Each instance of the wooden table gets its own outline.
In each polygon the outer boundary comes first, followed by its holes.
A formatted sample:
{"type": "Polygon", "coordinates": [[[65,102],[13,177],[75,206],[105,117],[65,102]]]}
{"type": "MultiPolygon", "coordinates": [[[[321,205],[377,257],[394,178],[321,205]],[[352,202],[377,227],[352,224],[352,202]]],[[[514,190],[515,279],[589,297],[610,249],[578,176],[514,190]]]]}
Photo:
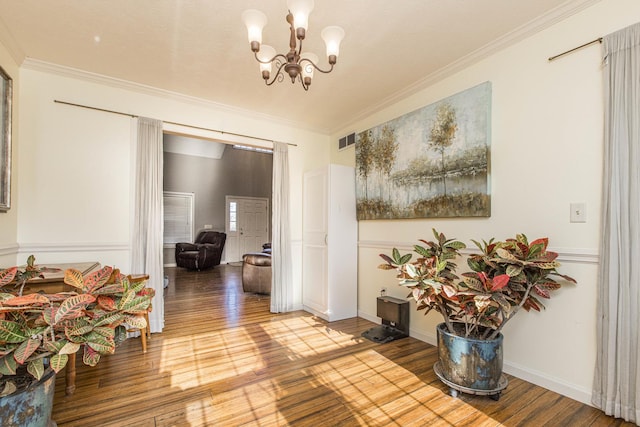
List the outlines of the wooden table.
{"type": "Polygon", "coordinates": [[[60,271],[54,272],[46,272],[42,273],[42,277],[34,278],[27,281],[22,294],[28,294],[42,291],[49,294],[66,291],[73,290],[72,286],[64,284],[64,275],[66,270],[72,268],[78,270],[85,276],[94,271],[98,270],[101,265],[97,262],[83,262],[79,263],[42,264],[37,265],[38,267],[55,268],[60,269],[60,271]]]}
{"type": "MultiPolygon", "coordinates": [[[[44,264],[39,265],[40,267],[55,268],[60,269],[60,271],[54,272],[45,272],[42,277],[31,279],[24,286],[23,294],[28,294],[42,291],[45,293],[54,293],[73,290],[72,286],[64,284],[64,274],[67,269],[72,268],[81,271],[83,276],[85,276],[101,268],[99,262],[82,262],[80,263],[44,264]]],[[[76,352],[69,355],[65,371],[65,395],[71,395],[75,391],[76,365],[76,352]]]]}

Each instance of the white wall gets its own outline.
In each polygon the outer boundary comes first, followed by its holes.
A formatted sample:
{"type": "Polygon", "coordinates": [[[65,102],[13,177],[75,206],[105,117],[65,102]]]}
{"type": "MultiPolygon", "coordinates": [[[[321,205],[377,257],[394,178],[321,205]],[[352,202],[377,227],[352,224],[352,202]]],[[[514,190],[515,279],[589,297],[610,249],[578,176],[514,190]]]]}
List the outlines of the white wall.
{"type": "MultiPolygon", "coordinates": [[[[65,262],[95,260],[108,265],[115,265],[125,270],[129,268],[129,245],[132,190],[132,118],[55,103],[59,100],[186,124],[261,137],[299,144],[290,148],[292,237],[299,252],[301,237],[301,183],[303,172],[328,163],[327,136],[300,130],[286,124],[236,111],[203,101],[89,75],[44,64],[30,62],[21,68],[21,155],[19,160],[20,178],[18,185],[20,200],[17,240],[20,245],[20,258],[34,252],[38,262],[65,262]]],[[[190,129],[173,125],[166,128],[188,134],[190,129]]],[[[301,256],[294,251],[298,271],[301,264],[301,256]]],[[[298,301],[301,306],[300,286],[296,289],[298,301]]],[[[294,277],[299,279],[300,275],[296,270],[294,277]]]]}
{"type": "Polygon", "coordinates": [[[19,129],[19,118],[18,114],[19,98],[19,82],[20,82],[18,65],[0,40],[0,65],[13,81],[12,124],[12,143],[13,147],[12,154],[11,193],[11,209],[5,212],[0,212],[0,268],[4,267],[8,267],[16,264],[17,240],[17,221],[18,217],[17,212],[19,202],[16,196],[16,187],[18,174],[18,170],[15,166],[18,157],[19,129]]]}
{"type": "MultiPolygon", "coordinates": [[[[493,82],[491,166],[492,217],[484,219],[369,221],[359,223],[359,310],[364,317],[375,318],[375,298],[383,285],[395,296],[404,297],[406,292],[396,286],[392,273],[378,270],[379,254],[395,246],[410,247],[418,238],[429,237],[431,227],[468,242],[470,238],[505,238],[522,231],[530,237],[549,236],[553,248],[561,252],[562,271],[575,277],[580,284],[561,290],[547,305],[546,313],[525,313],[505,328],[505,370],[585,402],[589,400],[594,365],[597,256],[602,164],[602,97],[600,48],[595,45],[549,64],[545,58],[639,21],[640,3],[636,0],[603,0],[585,11],[469,67],[327,138],[268,118],[252,116],[201,101],[33,63],[23,66],[17,79],[17,66],[0,45],[0,63],[19,81],[14,146],[14,208],[7,214],[0,214],[0,263],[4,261],[2,249],[20,243],[19,263],[31,252],[42,262],[95,260],[128,268],[131,203],[131,119],[53,103],[54,98],[62,100],[166,120],[297,143],[290,149],[293,251],[296,283],[300,281],[302,218],[302,173],[332,162],[354,165],[353,150],[328,153],[339,137],[354,130],[361,131],[485,81],[493,82]],[[569,224],[569,202],[587,202],[587,224],[569,224]]],[[[412,335],[432,342],[438,317],[412,311],[412,335]]]]}
{"type": "MultiPolygon", "coordinates": [[[[355,164],[353,148],[339,152],[335,148],[338,137],[354,130],[361,131],[486,81],[492,82],[491,185],[492,213],[490,218],[470,219],[437,219],[390,221],[360,221],[359,227],[359,311],[363,317],[375,319],[376,311],[375,301],[383,285],[392,296],[404,298],[407,292],[397,286],[393,272],[378,270],[380,253],[389,253],[394,245],[409,251],[418,238],[431,238],[431,227],[471,244],[470,239],[507,238],[523,232],[531,239],[548,236],[553,250],[560,251],[561,271],[577,279],[578,286],[566,286],[544,305],[548,308],[542,313],[522,313],[505,327],[505,371],[587,403],[590,401],[595,354],[596,303],[602,163],[603,106],[601,46],[594,45],[552,62],[546,61],[549,57],[640,21],[640,3],[636,0],[604,0],[586,10],[442,80],[363,120],[333,135],[331,161],[351,165],[355,164]],[[569,223],[569,206],[570,202],[585,202],[587,206],[587,223],[569,223]]],[[[411,335],[435,343],[435,325],[441,320],[435,312],[426,316],[412,309],[411,335]]]]}

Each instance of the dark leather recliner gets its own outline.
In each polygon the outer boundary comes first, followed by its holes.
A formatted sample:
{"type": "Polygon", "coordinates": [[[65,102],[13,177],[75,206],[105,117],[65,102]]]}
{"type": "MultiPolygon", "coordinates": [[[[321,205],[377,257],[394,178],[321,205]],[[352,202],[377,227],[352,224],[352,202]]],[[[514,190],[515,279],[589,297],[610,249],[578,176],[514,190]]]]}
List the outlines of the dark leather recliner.
{"type": "Polygon", "coordinates": [[[199,233],[194,243],[176,243],[175,256],[177,266],[193,270],[201,270],[210,268],[220,264],[222,254],[226,238],[226,233],[206,230],[199,233]]]}

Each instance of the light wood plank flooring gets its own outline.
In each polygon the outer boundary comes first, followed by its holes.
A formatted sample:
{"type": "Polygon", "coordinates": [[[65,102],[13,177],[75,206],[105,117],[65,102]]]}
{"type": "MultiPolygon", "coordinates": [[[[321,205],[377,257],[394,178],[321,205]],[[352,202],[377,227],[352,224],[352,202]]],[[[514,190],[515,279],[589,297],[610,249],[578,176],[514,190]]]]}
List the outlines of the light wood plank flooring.
{"type": "Polygon", "coordinates": [[[269,313],[269,297],[245,294],[241,291],[241,267],[223,265],[206,272],[190,272],[180,269],[168,269],[170,284],[165,297],[165,330],[151,338],[148,354],[142,355],[139,339],[130,339],[94,368],[85,367],[78,359],[77,388],[74,396],[64,396],[64,375],[57,376],[53,419],[61,426],[314,426],[632,426],[607,416],[600,411],[513,377],[499,401],[480,396],[449,397],[447,388],[436,377],[432,368],[438,355],[434,347],[410,337],[386,344],[376,344],[362,338],[361,333],[375,325],[359,318],[327,323],[303,312],[276,315],[269,313]]]}

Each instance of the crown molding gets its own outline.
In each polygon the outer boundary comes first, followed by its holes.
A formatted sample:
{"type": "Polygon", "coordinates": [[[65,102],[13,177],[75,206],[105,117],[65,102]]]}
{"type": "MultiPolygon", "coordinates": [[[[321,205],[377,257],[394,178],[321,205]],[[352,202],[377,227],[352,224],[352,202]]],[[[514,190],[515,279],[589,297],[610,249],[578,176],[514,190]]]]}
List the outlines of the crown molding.
{"type": "Polygon", "coordinates": [[[0,17],[0,41],[7,50],[9,54],[17,64],[21,64],[25,59],[26,55],[20,47],[6,26],[6,25],[0,17]]]}
{"type": "MultiPolygon", "coordinates": [[[[198,107],[220,111],[231,114],[239,115],[247,119],[266,121],[284,126],[328,135],[330,131],[326,128],[314,128],[299,122],[224,104],[213,101],[134,82],[56,64],[27,57],[22,64],[22,68],[66,77],[115,88],[192,105],[198,107]]],[[[237,131],[237,129],[224,129],[228,132],[237,131]]],[[[126,112],[135,115],[139,115],[134,112],[126,112]]],[[[269,137],[268,139],[278,139],[269,137]]]]}
{"type": "Polygon", "coordinates": [[[129,81],[46,62],[26,57],[4,25],[0,20],[0,40],[6,41],[7,48],[18,64],[27,69],[49,73],[166,99],[205,108],[242,116],[248,119],[266,121],[288,127],[328,135],[335,134],[376,113],[472,65],[569,17],[601,1],[602,0],[568,0],[560,6],[506,34],[463,57],[428,75],[377,103],[363,110],[343,123],[335,126],[324,127],[312,126],[308,124],[221,103],[129,81]]]}
{"type": "Polygon", "coordinates": [[[435,84],[456,73],[502,50],[544,30],[600,2],[602,0],[570,0],[541,16],[496,39],[463,57],[430,74],[368,108],[363,110],[353,118],[333,130],[332,135],[352,126],[356,123],[384,109],[389,107],[406,98],[435,84]]]}

